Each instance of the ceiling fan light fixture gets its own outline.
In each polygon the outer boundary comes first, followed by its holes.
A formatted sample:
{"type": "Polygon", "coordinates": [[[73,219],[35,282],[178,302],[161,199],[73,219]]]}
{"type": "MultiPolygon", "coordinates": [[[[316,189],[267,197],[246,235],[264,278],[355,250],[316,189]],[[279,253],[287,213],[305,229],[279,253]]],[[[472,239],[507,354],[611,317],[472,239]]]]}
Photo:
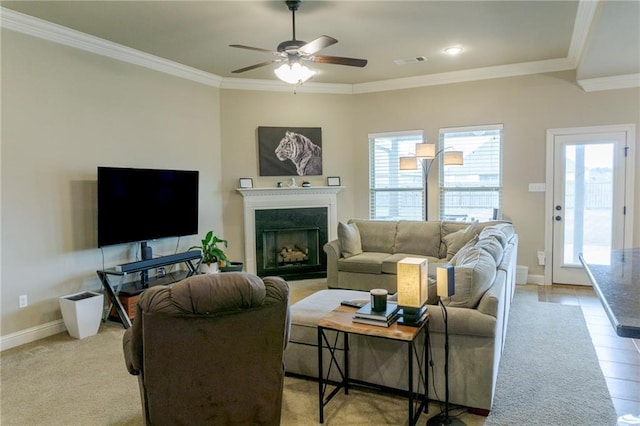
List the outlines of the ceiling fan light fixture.
{"type": "Polygon", "coordinates": [[[298,62],[291,63],[293,64],[285,63],[274,70],[275,73],[278,78],[283,81],[290,84],[301,84],[305,82],[315,75],[317,72],[308,68],[298,62]]]}

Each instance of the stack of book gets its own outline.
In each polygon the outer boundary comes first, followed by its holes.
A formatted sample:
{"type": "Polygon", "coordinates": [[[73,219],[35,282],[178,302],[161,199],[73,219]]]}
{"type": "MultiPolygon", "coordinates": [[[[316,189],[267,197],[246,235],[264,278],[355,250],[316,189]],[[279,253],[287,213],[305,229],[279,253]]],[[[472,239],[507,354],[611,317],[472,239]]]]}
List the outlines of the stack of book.
{"type": "Polygon", "coordinates": [[[418,327],[423,323],[426,318],[427,306],[423,305],[422,307],[418,308],[408,307],[402,306],[398,313],[399,317],[398,319],[398,323],[404,325],[414,326],[418,327]]]}
{"type": "Polygon", "coordinates": [[[357,310],[353,318],[353,322],[384,327],[388,327],[398,319],[399,309],[396,303],[387,302],[387,308],[385,312],[376,312],[371,309],[371,304],[369,303],[357,310]]]}

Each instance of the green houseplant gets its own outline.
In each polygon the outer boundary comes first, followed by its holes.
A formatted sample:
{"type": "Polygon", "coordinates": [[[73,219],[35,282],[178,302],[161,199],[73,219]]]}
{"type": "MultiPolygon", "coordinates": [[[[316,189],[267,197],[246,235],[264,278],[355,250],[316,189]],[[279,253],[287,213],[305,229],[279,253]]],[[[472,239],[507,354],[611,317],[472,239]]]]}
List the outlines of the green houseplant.
{"type": "Polygon", "coordinates": [[[217,271],[217,265],[225,266],[228,259],[223,250],[218,244],[224,244],[224,247],[227,247],[227,240],[222,239],[215,235],[213,231],[209,231],[201,241],[201,246],[192,246],[189,250],[198,248],[202,250],[202,264],[206,265],[210,271],[214,265],[212,273],[217,271]]]}

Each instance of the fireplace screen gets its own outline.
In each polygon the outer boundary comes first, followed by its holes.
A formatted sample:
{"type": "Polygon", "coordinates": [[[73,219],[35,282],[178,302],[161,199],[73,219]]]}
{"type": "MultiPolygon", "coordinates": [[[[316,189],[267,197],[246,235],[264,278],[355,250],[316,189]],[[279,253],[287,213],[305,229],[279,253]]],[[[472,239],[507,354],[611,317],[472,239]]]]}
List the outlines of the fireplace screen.
{"type": "Polygon", "coordinates": [[[268,229],[263,231],[263,268],[267,271],[271,268],[292,267],[314,265],[319,265],[318,243],[319,239],[319,228],[288,229],[280,229],[274,230],[268,229]]]}
{"type": "Polygon", "coordinates": [[[255,210],[256,269],[259,276],[280,276],[286,279],[300,279],[326,277],[326,255],[322,249],[327,240],[327,208],[300,208],[255,210]]]}

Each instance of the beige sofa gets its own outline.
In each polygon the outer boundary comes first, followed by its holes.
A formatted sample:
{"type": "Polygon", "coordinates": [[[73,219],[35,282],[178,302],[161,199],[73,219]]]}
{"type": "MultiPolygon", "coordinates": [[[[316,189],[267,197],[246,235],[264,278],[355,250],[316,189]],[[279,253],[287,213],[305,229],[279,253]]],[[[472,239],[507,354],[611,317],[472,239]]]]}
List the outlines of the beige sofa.
{"type": "MultiPolygon", "coordinates": [[[[447,306],[449,338],[449,379],[451,403],[472,408],[475,412],[487,415],[492,406],[499,363],[506,331],[509,308],[515,287],[515,277],[518,237],[510,223],[477,224],[471,233],[472,237],[454,254],[435,257],[433,263],[445,262],[455,266],[456,293],[452,298],[443,300],[447,306]]],[[[317,377],[317,324],[319,319],[337,306],[343,300],[368,298],[368,292],[348,289],[328,289],[316,293],[291,306],[292,323],[290,342],[285,352],[285,368],[288,373],[317,377]]],[[[406,391],[406,348],[402,343],[357,335],[350,338],[350,374],[354,379],[406,391]]],[[[429,399],[445,400],[444,359],[444,321],[441,306],[433,305],[428,308],[430,315],[429,330],[433,367],[429,372],[429,399]]],[[[395,287],[395,275],[389,272],[372,272],[338,271],[338,265],[334,259],[334,280],[338,276],[342,287],[374,288],[385,282],[392,291],[395,287]],[[357,286],[348,285],[347,277],[357,281],[357,286]]],[[[405,224],[397,222],[354,221],[363,232],[362,249],[372,243],[365,234],[372,231],[370,227],[381,226],[381,235],[393,234],[390,229],[396,226],[400,235],[405,224]]],[[[424,229],[439,229],[436,240],[427,243],[419,232],[413,231],[414,247],[422,246],[435,247],[447,240],[439,237],[444,229],[448,229],[449,223],[432,222],[426,224],[424,229]]],[[[392,247],[408,247],[409,243],[396,236],[392,247]]],[[[384,258],[419,255],[413,251],[398,256],[389,249],[384,258]]],[[[457,224],[457,231],[466,231],[469,225],[457,224]]],[[[335,250],[336,242],[332,242],[324,249],[335,250]]],[[[376,261],[381,269],[383,261],[376,261]]],[[[373,250],[368,253],[383,253],[373,250]]],[[[417,373],[413,383],[418,381],[417,373]]]]}
{"type": "Polygon", "coordinates": [[[428,258],[431,277],[437,264],[447,263],[460,248],[485,227],[507,222],[499,221],[469,224],[462,222],[438,221],[387,221],[352,219],[346,224],[340,223],[338,229],[338,239],[329,242],[323,247],[327,257],[327,283],[329,288],[337,288],[359,290],[369,290],[373,288],[385,288],[391,293],[396,292],[396,276],[397,262],[407,256],[428,258]]]}

